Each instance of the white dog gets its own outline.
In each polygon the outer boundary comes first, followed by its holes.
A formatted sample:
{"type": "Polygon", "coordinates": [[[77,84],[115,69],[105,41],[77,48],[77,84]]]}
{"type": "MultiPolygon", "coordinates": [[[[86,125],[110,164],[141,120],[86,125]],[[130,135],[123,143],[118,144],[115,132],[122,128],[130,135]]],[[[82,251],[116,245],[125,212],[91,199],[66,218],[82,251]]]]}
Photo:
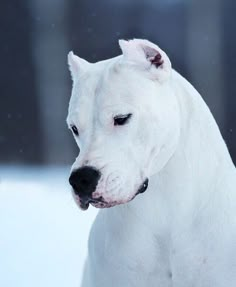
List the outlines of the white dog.
{"type": "Polygon", "coordinates": [[[218,128],[209,110],[199,94],[187,81],[171,68],[170,60],[158,46],[145,40],[119,41],[123,55],[107,60],[92,64],[76,56],[70,51],[68,58],[73,80],[73,86],[67,122],[81,151],[73,166],[70,180],[76,202],[84,210],[91,204],[96,207],[103,208],[99,213],[91,230],[89,242],[89,253],[84,272],[82,287],[168,287],[236,287],[236,171],[218,128]],[[145,194],[136,196],[146,190],[145,194]]]}

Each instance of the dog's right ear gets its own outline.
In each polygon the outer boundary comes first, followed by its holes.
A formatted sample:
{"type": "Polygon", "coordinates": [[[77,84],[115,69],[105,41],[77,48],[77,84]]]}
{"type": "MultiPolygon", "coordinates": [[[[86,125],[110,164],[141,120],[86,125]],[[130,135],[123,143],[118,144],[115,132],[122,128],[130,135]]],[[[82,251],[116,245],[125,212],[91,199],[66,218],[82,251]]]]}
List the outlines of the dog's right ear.
{"type": "Polygon", "coordinates": [[[124,59],[131,63],[133,63],[140,67],[149,71],[150,75],[153,80],[158,80],[159,82],[163,82],[167,80],[170,76],[171,72],[171,63],[168,57],[164,51],[160,49],[157,45],[149,41],[141,39],[134,39],[129,41],[123,40],[119,40],[119,44],[121,49],[123,53],[124,59]]]}
{"type": "Polygon", "coordinates": [[[85,60],[77,56],[71,51],[70,51],[68,55],[68,61],[69,69],[71,73],[71,76],[74,83],[78,78],[80,73],[83,69],[84,70],[89,63],[85,60]]]}

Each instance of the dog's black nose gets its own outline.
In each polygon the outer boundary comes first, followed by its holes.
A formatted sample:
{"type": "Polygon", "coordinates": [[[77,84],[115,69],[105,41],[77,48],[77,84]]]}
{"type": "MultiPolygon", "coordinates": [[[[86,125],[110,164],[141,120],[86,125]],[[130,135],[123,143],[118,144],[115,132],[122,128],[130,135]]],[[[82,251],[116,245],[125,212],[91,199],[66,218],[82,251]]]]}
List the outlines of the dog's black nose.
{"type": "Polygon", "coordinates": [[[101,175],[99,171],[92,167],[86,166],[75,170],[70,174],[69,181],[74,190],[75,193],[81,197],[86,196],[86,197],[91,195],[95,190],[98,182],[101,175]]]}

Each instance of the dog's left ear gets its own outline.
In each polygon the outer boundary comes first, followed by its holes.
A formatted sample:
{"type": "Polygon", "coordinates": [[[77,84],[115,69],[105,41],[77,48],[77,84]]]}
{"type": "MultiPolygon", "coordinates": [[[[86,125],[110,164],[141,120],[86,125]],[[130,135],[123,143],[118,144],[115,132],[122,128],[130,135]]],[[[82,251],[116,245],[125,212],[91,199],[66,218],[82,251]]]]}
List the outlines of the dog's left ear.
{"type": "Polygon", "coordinates": [[[85,67],[89,65],[89,62],[77,56],[71,51],[70,51],[68,55],[68,60],[69,70],[70,70],[73,82],[74,82],[78,79],[81,72],[87,68],[85,67]]]}
{"type": "Polygon", "coordinates": [[[123,54],[125,60],[132,63],[136,64],[146,70],[149,70],[151,75],[152,79],[157,80],[160,82],[163,82],[169,78],[171,73],[171,63],[166,53],[162,50],[156,45],[146,40],[136,39],[128,41],[124,40],[119,40],[119,44],[123,54]]]}

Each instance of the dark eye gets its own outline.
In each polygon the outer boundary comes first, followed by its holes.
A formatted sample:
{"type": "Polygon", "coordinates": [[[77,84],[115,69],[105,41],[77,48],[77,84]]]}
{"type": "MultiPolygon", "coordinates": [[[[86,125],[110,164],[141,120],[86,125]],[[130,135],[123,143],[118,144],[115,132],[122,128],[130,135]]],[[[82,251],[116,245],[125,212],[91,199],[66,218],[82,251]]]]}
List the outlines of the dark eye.
{"type": "Polygon", "coordinates": [[[114,123],[115,127],[117,125],[122,125],[126,124],[131,117],[132,115],[130,112],[129,114],[123,115],[118,115],[114,117],[114,123]]]}
{"type": "Polygon", "coordinates": [[[79,134],[77,127],[74,125],[72,125],[71,128],[73,132],[77,137],[79,134]]]}

